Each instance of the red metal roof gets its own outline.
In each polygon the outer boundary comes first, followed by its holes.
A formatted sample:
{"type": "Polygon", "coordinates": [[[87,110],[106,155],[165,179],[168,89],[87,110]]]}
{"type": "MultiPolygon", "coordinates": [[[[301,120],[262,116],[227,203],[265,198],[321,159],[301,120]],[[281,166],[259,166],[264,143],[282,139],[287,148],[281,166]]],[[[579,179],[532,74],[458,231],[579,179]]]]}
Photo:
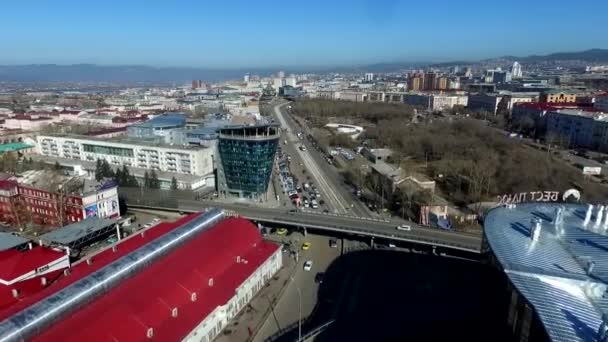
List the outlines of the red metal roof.
{"type": "Polygon", "coordinates": [[[192,214],[172,223],[161,223],[145,231],[143,238],[140,234],[134,235],[120,242],[115,253],[112,249],[107,249],[92,257],[93,262],[90,266],[85,261],[72,265],[69,276],[61,276],[56,279],[46,278],[50,281],[46,287],[40,286],[41,281],[39,277],[33,279],[38,286],[30,286],[29,291],[22,291],[22,287],[30,284],[17,283],[12,286],[4,286],[0,285],[0,320],[5,319],[38,301],[64,288],[138,248],[164,234],[193,219],[198,214],[192,214]],[[11,291],[13,288],[19,290],[20,294],[19,300],[15,301],[12,297],[11,291]]]}
{"type": "Polygon", "coordinates": [[[18,183],[16,181],[12,180],[11,180],[4,179],[0,180],[0,189],[4,190],[8,190],[16,188],[18,185],[18,183]]]}
{"type": "Polygon", "coordinates": [[[229,218],[195,237],[179,248],[156,262],[148,268],[114,288],[104,295],[52,327],[33,340],[38,341],[147,341],[146,332],[148,328],[154,328],[154,339],[160,341],[173,341],[180,340],[184,337],[217,307],[224,304],[233,297],[237,288],[264,262],[279,249],[278,245],[263,240],[256,226],[247,220],[239,218],[229,218]],[[170,311],[174,308],[178,308],[178,316],[173,318],[170,311]],[[190,295],[197,292],[197,300],[192,303],[190,295]],[[213,287],[208,285],[209,278],[213,278],[213,287]],[[236,256],[241,257],[241,263],[236,263],[236,256]]]}
{"type": "Polygon", "coordinates": [[[581,104],[571,103],[566,103],[562,104],[558,103],[534,102],[521,102],[514,104],[514,107],[520,107],[532,109],[543,110],[571,109],[575,109],[580,108],[584,110],[592,110],[592,107],[586,106],[582,106],[581,104]]]}
{"type": "Polygon", "coordinates": [[[30,250],[20,251],[13,249],[2,251],[0,251],[0,279],[9,282],[16,278],[50,263],[64,257],[65,253],[46,247],[38,246],[30,250]]]}

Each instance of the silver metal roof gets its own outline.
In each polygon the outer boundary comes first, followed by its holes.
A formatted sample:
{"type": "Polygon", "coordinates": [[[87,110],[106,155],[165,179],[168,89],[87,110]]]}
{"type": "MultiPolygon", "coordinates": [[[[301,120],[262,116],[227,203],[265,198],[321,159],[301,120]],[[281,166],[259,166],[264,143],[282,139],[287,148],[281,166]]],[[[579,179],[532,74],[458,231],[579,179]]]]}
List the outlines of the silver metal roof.
{"type": "Polygon", "coordinates": [[[40,236],[41,240],[65,245],[69,244],[114,224],[118,221],[114,219],[99,218],[97,217],[91,217],[86,219],[49,232],[40,236]]]}
{"type": "Polygon", "coordinates": [[[18,246],[27,243],[29,240],[23,238],[17,235],[11,234],[13,233],[4,232],[0,232],[0,251],[7,250],[18,246]]]}
{"type": "Polygon", "coordinates": [[[584,204],[550,204],[528,203],[509,208],[502,207],[491,210],[485,218],[484,231],[492,251],[515,287],[530,303],[538,314],[550,338],[555,341],[596,341],[603,314],[608,308],[608,300],[605,296],[608,280],[608,208],[599,213],[599,207],[589,210],[589,206],[584,204]],[[541,231],[537,242],[531,238],[531,228],[535,219],[541,223],[541,231]],[[586,270],[590,262],[595,263],[592,271],[589,275],[586,270]]]}

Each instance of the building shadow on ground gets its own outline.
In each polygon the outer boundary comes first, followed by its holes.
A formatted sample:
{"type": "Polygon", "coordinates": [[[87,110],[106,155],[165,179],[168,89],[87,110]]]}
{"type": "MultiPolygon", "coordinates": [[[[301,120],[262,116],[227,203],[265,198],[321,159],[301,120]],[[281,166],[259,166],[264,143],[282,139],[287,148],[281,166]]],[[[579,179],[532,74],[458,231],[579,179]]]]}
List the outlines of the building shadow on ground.
{"type": "MultiPolygon", "coordinates": [[[[329,321],[334,320],[314,341],[509,341],[509,334],[505,327],[507,308],[501,294],[504,290],[499,287],[500,274],[487,265],[464,260],[398,252],[389,250],[371,250],[350,253],[337,259],[326,271],[324,280],[319,289],[318,302],[312,314],[303,324],[303,334],[329,321]]],[[[298,326],[294,323],[274,341],[295,341],[298,337],[298,326]]]]}

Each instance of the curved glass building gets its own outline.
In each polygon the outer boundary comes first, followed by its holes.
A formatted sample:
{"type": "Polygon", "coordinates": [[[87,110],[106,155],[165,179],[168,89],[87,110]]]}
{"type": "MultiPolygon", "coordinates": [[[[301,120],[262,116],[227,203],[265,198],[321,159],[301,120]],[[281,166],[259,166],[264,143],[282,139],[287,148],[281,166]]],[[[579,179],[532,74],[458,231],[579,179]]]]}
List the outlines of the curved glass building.
{"type": "Polygon", "coordinates": [[[278,127],[274,125],[256,125],[254,126],[227,126],[219,130],[218,153],[220,159],[217,163],[218,167],[218,191],[220,195],[265,200],[272,172],[274,159],[280,137],[278,127]]]}

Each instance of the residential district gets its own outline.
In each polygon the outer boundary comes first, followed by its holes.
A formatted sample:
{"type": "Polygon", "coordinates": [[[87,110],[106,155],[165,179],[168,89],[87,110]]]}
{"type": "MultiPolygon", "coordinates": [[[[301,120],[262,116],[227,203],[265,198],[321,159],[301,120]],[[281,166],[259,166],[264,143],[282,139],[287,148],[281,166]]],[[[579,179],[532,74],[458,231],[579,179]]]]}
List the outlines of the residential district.
{"type": "Polygon", "coordinates": [[[276,74],[268,77],[246,73],[241,80],[210,83],[198,79],[181,86],[139,86],[0,82],[0,341],[354,341],[413,340],[608,341],[608,236],[608,177],[608,67],[601,65],[523,65],[514,60],[502,63],[440,66],[389,73],[276,74]],[[449,329],[428,329],[428,320],[449,329]],[[409,274],[396,274],[404,264],[409,274]]]}

